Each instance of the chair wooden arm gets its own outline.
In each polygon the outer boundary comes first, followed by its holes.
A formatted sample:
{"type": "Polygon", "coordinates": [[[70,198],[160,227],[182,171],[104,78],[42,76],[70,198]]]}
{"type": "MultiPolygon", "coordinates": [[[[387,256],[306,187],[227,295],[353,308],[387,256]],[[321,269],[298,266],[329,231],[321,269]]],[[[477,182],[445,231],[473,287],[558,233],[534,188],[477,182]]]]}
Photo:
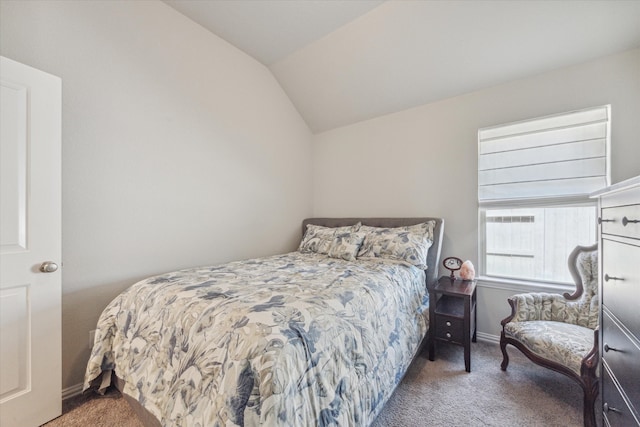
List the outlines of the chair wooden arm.
{"type": "Polygon", "coordinates": [[[595,377],[596,373],[595,372],[599,362],[599,326],[594,331],[594,346],[590,351],[583,359],[581,368],[581,372],[582,376],[586,376],[588,372],[593,372],[595,377]]]}

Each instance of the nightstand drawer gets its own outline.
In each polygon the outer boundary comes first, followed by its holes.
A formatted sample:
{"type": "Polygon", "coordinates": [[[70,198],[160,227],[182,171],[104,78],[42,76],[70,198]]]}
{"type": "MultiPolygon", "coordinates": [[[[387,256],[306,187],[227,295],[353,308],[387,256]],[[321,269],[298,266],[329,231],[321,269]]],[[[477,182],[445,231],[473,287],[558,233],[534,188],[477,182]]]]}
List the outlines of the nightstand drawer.
{"type": "Polygon", "coordinates": [[[633,222],[636,221],[640,221],[640,205],[632,205],[628,206],[615,207],[607,208],[603,208],[601,213],[602,227],[602,233],[628,237],[640,239],[640,222],[633,222]]]}
{"type": "Polygon", "coordinates": [[[637,344],[627,336],[610,316],[606,309],[604,309],[602,319],[603,324],[602,335],[602,344],[603,348],[602,357],[613,374],[632,402],[640,402],[640,370],[636,369],[640,360],[640,349],[637,344]]]}
{"type": "Polygon", "coordinates": [[[605,366],[603,371],[602,404],[602,410],[605,421],[603,425],[614,427],[630,427],[640,425],[636,421],[633,415],[632,410],[628,407],[605,366]]]}
{"type": "Polygon", "coordinates": [[[464,331],[463,326],[463,320],[456,318],[440,315],[436,315],[436,337],[445,340],[462,344],[463,342],[464,331]]]}
{"type": "MultiPolygon", "coordinates": [[[[603,265],[602,276],[603,296],[602,303],[631,331],[640,331],[640,285],[640,247],[602,238],[603,265]]],[[[640,339],[637,335],[635,339],[640,339]]]]}

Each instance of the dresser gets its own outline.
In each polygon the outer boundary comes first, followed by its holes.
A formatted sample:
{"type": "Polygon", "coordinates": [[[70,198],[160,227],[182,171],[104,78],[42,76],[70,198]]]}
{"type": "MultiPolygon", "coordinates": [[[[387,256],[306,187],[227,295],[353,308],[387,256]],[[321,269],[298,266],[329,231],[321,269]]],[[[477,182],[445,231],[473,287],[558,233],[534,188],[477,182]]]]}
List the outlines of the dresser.
{"type": "Polygon", "coordinates": [[[602,426],[640,426],[640,176],[620,183],[593,194],[599,201],[600,253],[600,294],[602,306],[600,328],[602,419],[602,426]]]}

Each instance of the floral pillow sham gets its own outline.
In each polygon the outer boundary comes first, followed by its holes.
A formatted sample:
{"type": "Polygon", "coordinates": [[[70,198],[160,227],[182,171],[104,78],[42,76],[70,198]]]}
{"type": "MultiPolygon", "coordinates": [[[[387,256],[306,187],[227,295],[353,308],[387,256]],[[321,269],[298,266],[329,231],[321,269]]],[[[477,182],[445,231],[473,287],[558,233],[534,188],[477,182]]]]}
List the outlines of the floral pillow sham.
{"type": "Polygon", "coordinates": [[[309,224],[298,249],[301,252],[312,252],[327,255],[334,258],[340,258],[348,260],[354,260],[364,239],[364,235],[350,236],[356,233],[361,225],[360,221],[352,226],[336,227],[327,227],[309,224]],[[353,256],[349,255],[353,252],[353,256]]]}
{"type": "Polygon", "coordinates": [[[362,245],[366,235],[364,232],[348,232],[336,235],[329,248],[328,256],[332,258],[338,258],[350,261],[355,261],[358,253],[362,245]]]}
{"type": "Polygon", "coordinates": [[[427,259],[428,251],[433,243],[433,236],[435,225],[435,221],[427,221],[427,222],[415,225],[402,227],[392,228],[361,226],[359,232],[365,232],[366,236],[357,254],[357,258],[383,258],[406,262],[419,268],[423,269],[427,269],[427,259]]]}

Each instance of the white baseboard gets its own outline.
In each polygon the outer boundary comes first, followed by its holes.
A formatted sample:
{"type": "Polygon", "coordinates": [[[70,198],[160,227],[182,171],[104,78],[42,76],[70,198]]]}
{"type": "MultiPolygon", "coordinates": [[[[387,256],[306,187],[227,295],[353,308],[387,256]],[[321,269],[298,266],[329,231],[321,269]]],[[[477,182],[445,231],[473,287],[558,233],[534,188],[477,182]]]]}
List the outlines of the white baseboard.
{"type": "Polygon", "coordinates": [[[494,343],[499,344],[500,340],[500,336],[481,332],[476,332],[476,336],[477,340],[481,341],[494,343]]]}
{"type": "Polygon", "coordinates": [[[82,382],[72,386],[64,389],[62,391],[62,400],[66,400],[70,398],[74,397],[82,393],[83,386],[82,382]]]}

